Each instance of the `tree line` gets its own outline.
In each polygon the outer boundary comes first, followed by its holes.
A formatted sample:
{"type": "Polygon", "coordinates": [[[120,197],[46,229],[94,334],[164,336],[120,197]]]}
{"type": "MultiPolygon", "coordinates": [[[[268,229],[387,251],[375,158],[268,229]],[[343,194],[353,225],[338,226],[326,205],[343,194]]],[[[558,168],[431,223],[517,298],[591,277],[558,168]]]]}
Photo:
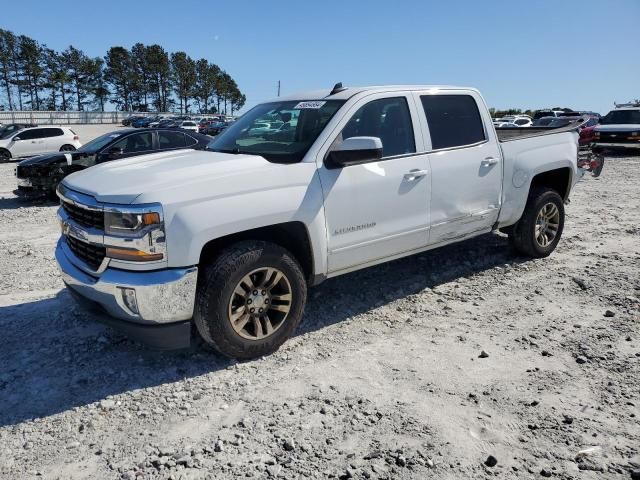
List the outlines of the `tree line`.
{"type": "Polygon", "coordinates": [[[186,113],[196,110],[201,113],[233,113],[244,106],[246,99],[231,76],[217,65],[205,59],[194,60],[183,51],[170,53],[158,44],[148,45],[137,43],[130,49],[120,46],[111,47],[103,58],[88,56],[81,50],[71,45],[62,52],[55,51],[27,36],[0,29],[0,109],[17,110],[51,110],[104,111],[109,102],[122,111],[178,111],[186,113]]]}

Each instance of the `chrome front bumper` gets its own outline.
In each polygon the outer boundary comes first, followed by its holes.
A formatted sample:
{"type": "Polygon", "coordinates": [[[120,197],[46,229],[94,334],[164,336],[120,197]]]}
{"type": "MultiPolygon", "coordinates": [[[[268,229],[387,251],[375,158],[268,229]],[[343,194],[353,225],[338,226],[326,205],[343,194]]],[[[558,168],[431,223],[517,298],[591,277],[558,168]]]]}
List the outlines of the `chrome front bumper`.
{"type": "Polygon", "coordinates": [[[600,142],[594,142],[596,143],[592,143],[593,147],[606,147],[615,148],[636,149],[640,149],[640,142],[638,143],[622,143],[600,142]]]}
{"type": "Polygon", "coordinates": [[[64,237],[60,237],[56,248],[55,255],[64,283],[77,294],[87,300],[99,305],[110,315],[118,319],[146,326],[158,326],[192,319],[195,301],[197,277],[197,267],[148,271],[126,271],[107,267],[97,278],[86,273],[73,263],[74,256],[67,246],[64,237]],[[123,294],[124,289],[134,289],[138,312],[133,311],[125,302],[123,294]]]}

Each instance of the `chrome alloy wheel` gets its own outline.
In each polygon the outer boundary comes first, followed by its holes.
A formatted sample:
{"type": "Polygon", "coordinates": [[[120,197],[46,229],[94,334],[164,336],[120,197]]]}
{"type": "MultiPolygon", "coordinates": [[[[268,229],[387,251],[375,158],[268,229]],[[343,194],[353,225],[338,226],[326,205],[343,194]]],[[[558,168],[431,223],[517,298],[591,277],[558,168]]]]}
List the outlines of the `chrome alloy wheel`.
{"type": "Polygon", "coordinates": [[[535,232],[535,240],[540,247],[546,247],[554,241],[558,233],[560,221],[560,213],[558,208],[554,203],[550,202],[542,207],[539,211],[536,219],[535,232]]]}
{"type": "Polygon", "coordinates": [[[228,306],[228,317],[235,332],[242,337],[251,340],[260,340],[270,336],[285,322],[292,305],[292,291],[290,283],[286,275],[278,269],[266,267],[254,270],[243,277],[234,290],[228,306]]]}

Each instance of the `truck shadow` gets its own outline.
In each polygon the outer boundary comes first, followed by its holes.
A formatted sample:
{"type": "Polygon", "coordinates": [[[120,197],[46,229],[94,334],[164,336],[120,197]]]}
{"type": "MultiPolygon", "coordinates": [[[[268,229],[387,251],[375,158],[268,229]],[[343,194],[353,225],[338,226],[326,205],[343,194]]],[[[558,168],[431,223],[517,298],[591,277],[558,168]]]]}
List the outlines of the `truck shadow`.
{"type": "Polygon", "coordinates": [[[0,210],[8,210],[35,206],[40,207],[55,206],[59,204],[59,202],[52,198],[45,196],[21,197],[14,196],[12,197],[0,197],[0,210]]]}
{"type": "MultiPolygon", "coordinates": [[[[32,419],[49,416],[101,400],[108,396],[211,374],[231,366],[234,362],[211,353],[198,344],[184,351],[164,352],[154,351],[94,322],[77,307],[68,293],[62,289],[55,297],[6,307],[0,307],[0,327],[3,332],[3,347],[0,353],[0,426],[12,425],[32,419]]],[[[522,262],[527,259],[512,256],[505,237],[493,233],[477,238],[333,279],[311,290],[303,323],[298,331],[298,335],[319,330],[408,295],[498,266],[522,262]]]]}

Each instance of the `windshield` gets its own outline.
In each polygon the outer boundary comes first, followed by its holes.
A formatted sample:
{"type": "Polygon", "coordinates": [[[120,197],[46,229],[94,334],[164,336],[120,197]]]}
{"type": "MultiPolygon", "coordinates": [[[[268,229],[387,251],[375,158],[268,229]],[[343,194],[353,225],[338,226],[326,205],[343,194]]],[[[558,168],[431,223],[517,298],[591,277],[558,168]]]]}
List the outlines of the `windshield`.
{"type": "Polygon", "coordinates": [[[609,112],[606,116],[601,119],[600,123],[601,125],[622,124],[640,124],[640,110],[616,110],[609,112]]]}
{"type": "Polygon", "coordinates": [[[112,141],[122,135],[119,133],[108,133],[97,138],[85,144],[78,149],[79,152],[90,153],[92,154],[95,153],[112,141]]]}
{"type": "Polygon", "coordinates": [[[228,153],[260,155],[269,161],[279,163],[295,163],[301,160],[332,117],[345,101],[331,100],[321,100],[276,102],[258,105],[234,122],[208,145],[207,150],[228,153]]]}
{"type": "Polygon", "coordinates": [[[18,125],[8,125],[5,127],[0,128],[0,139],[6,139],[17,131],[22,129],[22,127],[18,125]]]}

